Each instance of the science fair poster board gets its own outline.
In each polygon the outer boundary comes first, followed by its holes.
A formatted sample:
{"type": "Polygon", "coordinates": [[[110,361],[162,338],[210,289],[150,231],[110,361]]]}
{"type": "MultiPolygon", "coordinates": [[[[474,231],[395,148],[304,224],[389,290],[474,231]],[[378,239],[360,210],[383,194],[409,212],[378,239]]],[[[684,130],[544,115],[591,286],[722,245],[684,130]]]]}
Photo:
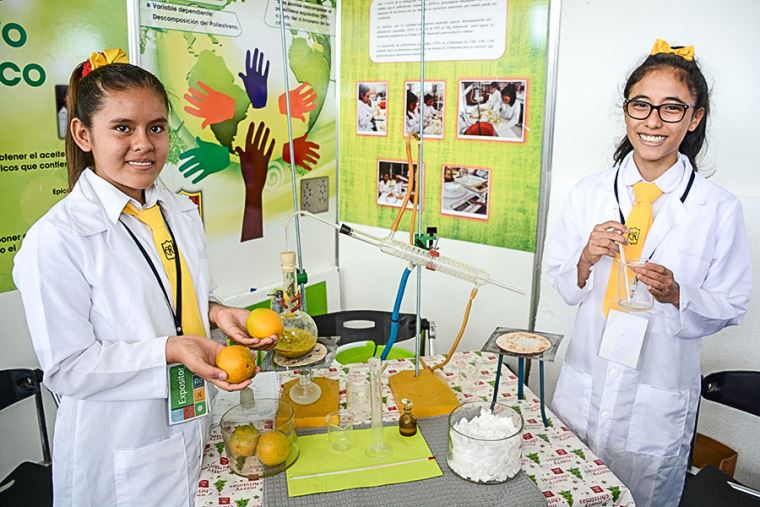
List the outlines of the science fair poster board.
{"type": "MultiPolygon", "coordinates": [[[[339,208],[339,220],[390,228],[408,186],[404,133],[424,127],[424,226],[437,226],[439,236],[535,253],[540,179],[547,58],[548,20],[548,0],[426,0],[425,88],[420,86],[420,3],[391,0],[358,0],[341,3],[340,143],[339,172],[341,190],[339,208]]],[[[409,221],[406,217],[401,226],[408,231],[409,221]]]]}
{"type": "Polygon", "coordinates": [[[0,293],[15,289],[11,275],[14,257],[26,232],[49,208],[68,193],[68,181],[65,159],[64,139],[67,123],[65,97],[71,71],[94,51],[111,47],[127,48],[127,11],[123,2],[99,2],[91,0],[68,0],[64,2],[36,0],[3,0],[0,4],[0,94],[2,107],[0,111],[0,293]]]}
{"type": "MultiPolygon", "coordinates": [[[[172,190],[190,195],[201,207],[207,237],[209,261],[221,298],[236,298],[280,279],[279,252],[287,247],[295,250],[294,228],[291,222],[286,243],[285,225],[293,211],[284,71],[278,0],[251,0],[244,2],[215,1],[176,1],[139,1],[139,21],[140,65],[156,73],[166,86],[170,99],[171,148],[168,163],[160,179],[172,190]]],[[[336,210],[334,48],[336,7],[329,2],[285,0],[286,44],[289,59],[288,80],[299,194],[304,180],[327,177],[328,183],[322,190],[330,200],[330,207],[320,216],[334,222],[336,210]]],[[[303,219],[301,225],[305,266],[312,274],[335,266],[334,241],[324,241],[329,231],[316,221],[303,219]]]]}

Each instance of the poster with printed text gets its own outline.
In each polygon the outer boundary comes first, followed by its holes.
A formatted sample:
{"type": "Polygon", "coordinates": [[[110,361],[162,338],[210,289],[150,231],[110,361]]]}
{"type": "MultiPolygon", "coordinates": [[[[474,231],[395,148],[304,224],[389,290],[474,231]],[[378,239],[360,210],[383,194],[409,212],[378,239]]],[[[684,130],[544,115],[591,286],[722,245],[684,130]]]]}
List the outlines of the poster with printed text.
{"type": "MultiPolygon", "coordinates": [[[[285,0],[285,45],[283,49],[278,0],[218,1],[183,2],[179,0],[140,2],[140,63],[161,78],[170,96],[171,150],[161,181],[172,190],[188,194],[202,205],[210,265],[221,297],[235,297],[279,279],[279,252],[286,247],[294,249],[293,226],[286,232],[286,226],[293,213],[291,153],[295,163],[297,194],[332,201],[320,215],[333,221],[336,213],[334,48],[336,11],[334,3],[308,0],[285,0]],[[322,182],[328,177],[327,191],[300,191],[311,180],[322,182]],[[287,118],[288,98],[291,112],[292,146],[287,118]]],[[[306,264],[313,271],[334,263],[333,245],[323,245],[324,226],[312,220],[301,228],[306,264]]]]}
{"type": "MultiPolygon", "coordinates": [[[[541,166],[548,35],[548,0],[493,0],[427,1],[425,15],[424,87],[420,83],[420,3],[391,0],[359,0],[342,3],[339,185],[352,191],[340,193],[339,216],[342,221],[389,228],[397,214],[407,183],[405,144],[409,133],[423,131],[424,147],[423,210],[424,227],[436,226],[439,236],[529,252],[535,252],[541,166]]],[[[413,142],[415,165],[418,152],[413,142]]],[[[405,217],[401,229],[410,225],[405,217]]]]}
{"type": "Polygon", "coordinates": [[[115,47],[127,48],[127,9],[124,1],[68,0],[64,3],[41,0],[3,0],[0,4],[0,94],[2,107],[0,122],[0,293],[15,289],[11,275],[14,256],[30,226],[68,193],[64,143],[68,114],[65,105],[65,98],[71,71],[94,51],[115,47]]]}

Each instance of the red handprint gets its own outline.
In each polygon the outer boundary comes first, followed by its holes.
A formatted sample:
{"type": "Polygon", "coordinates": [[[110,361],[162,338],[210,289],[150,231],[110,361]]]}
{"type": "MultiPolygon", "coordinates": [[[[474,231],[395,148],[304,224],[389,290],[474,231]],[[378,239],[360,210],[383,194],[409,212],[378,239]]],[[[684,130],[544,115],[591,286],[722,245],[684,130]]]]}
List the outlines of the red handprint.
{"type": "Polygon", "coordinates": [[[244,151],[239,147],[234,148],[240,159],[241,170],[245,186],[246,199],[245,203],[241,241],[245,241],[263,237],[263,221],[262,194],[266,179],[270,159],[274,149],[275,143],[274,139],[269,141],[270,130],[264,122],[260,122],[254,138],[254,122],[250,122],[248,129],[244,151]]]}
{"type": "MultiPolygon", "coordinates": [[[[304,114],[313,111],[317,106],[316,100],[317,95],[309,83],[301,83],[296,89],[289,92],[290,99],[291,117],[300,119],[301,121],[305,121],[304,114]]],[[[286,98],[284,93],[279,96],[279,109],[282,115],[287,115],[286,98]]]]}
{"type": "MultiPolygon", "coordinates": [[[[318,161],[320,157],[318,152],[320,145],[306,140],[307,134],[293,140],[293,149],[295,157],[295,164],[310,172],[318,161]]],[[[282,154],[283,160],[287,163],[291,163],[290,152],[290,143],[283,144],[282,154]]]]}
{"type": "Polygon", "coordinates": [[[193,107],[185,105],[184,110],[188,113],[192,115],[203,119],[202,129],[211,124],[220,123],[233,118],[235,110],[235,103],[233,98],[223,93],[216,91],[201,81],[197,81],[197,85],[205,91],[205,95],[199,90],[191,86],[184,97],[193,107]]]}

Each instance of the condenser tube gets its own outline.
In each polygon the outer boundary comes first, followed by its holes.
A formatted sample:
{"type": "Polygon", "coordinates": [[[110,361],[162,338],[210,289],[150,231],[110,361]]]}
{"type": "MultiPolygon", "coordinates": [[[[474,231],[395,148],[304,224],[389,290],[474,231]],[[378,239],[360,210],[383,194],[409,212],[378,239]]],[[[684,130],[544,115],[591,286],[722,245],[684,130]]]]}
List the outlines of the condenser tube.
{"type": "Polygon", "coordinates": [[[478,268],[447,256],[437,256],[427,250],[389,238],[378,238],[363,232],[357,231],[344,225],[340,227],[340,232],[355,238],[379,247],[382,252],[405,260],[413,264],[425,267],[432,270],[441,272],[479,286],[490,284],[521,294],[526,294],[521,289],[493,280],[488,273],[478,268]]]}

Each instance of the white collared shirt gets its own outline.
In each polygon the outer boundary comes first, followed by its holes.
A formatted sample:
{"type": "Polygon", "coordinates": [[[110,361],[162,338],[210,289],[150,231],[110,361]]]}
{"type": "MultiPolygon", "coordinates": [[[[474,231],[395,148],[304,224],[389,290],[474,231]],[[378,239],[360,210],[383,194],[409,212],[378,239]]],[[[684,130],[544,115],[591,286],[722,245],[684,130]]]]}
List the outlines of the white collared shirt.
{"type": "MultiPolygon", "coordinates": [[[[653,213],[655,218],[669,196],[669,195],[678,188],[685,177],[688,177],[686,169],[680,154],[677,161],[653,182],[658,186],[663,193],[653,204],[653,213]]],[[[626,156],[623,162],[620,172],[620,176],[619,189],[621,184],[625,186],[631,204],[635,204],[635,195],[633,189],[633,185],[641,181],[645,181],[642,177],[637,167],[633,158],[633,151],[626,156]]],[[[630,210],[622,209],[624,216],[627,216],[630,210]]]]}
{"type": "MultiPolygon", "coordinates": [[[[127,226],[132,233],[137,237],[143,247],[150,257],[151,261],[160,275],[163,286],[168,289],[171,285],[156,248],[150,228],[135,217],[122,212],[129,202],[138,210],[148,209],[157,204],[165,210],[165,205],[159,197],[155,184],[145,189],[145,205],[127,195],[112,184],[95,173],[91,168],[86,168],[79,177],[85,178],[92,186],[95,193],[100,201],[109,220],[114,224],[120,221],[127,226]]],[[[146,264],[145,268],[150,269],[146,264]]]]}

